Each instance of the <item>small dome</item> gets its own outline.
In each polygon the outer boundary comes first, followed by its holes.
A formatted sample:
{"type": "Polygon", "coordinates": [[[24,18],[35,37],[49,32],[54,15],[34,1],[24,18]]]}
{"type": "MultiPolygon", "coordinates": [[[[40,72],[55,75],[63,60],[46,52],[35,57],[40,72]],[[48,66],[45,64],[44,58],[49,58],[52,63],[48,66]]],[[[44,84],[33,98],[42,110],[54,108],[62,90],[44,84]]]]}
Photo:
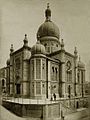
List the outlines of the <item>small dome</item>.
{"type": "Polygon", "coordinates": [[[79,61],[78,62],[78,67],[83,68],[85,67],[85,64],[83,62],[79,61]]]}
{"type": "Polygon", "coordinates": [[[81,57],[79,55],[78,67],[83,68],[85,68],[85,64],[82,62],[81,61],[81,57]]]}
{"type": "Polygon", "coordinates": [[[55,37],[58,39],[59,39],[59,28],[51,21],[45,21],[39,28],[37,34],[37,38],[39,35],[40,38],[48,36],[55,37]]]}
{"type": "Polygon", "coordinates": [[[10,59],[8,59],[6,63],[8,65],[10,65],[10,59]]]}
{"type": "Polygon", "coordinates": [[[32,47],[31,52],[32,55],[37,54],[45,54],[45,48],[38,40],[37,43],[32,47]]]}

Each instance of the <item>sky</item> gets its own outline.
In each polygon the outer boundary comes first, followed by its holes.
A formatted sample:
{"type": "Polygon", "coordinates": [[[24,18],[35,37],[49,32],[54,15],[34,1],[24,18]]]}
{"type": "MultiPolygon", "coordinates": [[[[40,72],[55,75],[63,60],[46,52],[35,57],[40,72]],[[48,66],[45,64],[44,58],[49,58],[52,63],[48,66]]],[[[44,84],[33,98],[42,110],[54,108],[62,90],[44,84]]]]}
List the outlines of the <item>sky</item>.
{"type": "Polygon", "coordinates": [[[45,10],[48,2],[49,4],[50,2],[50,8],[52,13],[51,20],[59,27],[60,33],[60,40],[63,39],[64,39],[65,46],[65,50],[73,54],[74,48],[76,46],[78,51],[78,55],[82,56],[81,57],[81,60],[85,63],[86,67],[86,71],[87,79],[89,78],[90,64],[90,0],[1,0],[0,7],[0,68],[6,66],[6,61],[8,57],[9,59],[10,47],[12,43],[13,45],[15,50],[19,49],[23,44],[24,35],[27,34],[28,36],[28,40],[30,48],[31,47],[35,44],[37,40],[36,38],[36,34],[39,27],[45,20],[45,10]]]}

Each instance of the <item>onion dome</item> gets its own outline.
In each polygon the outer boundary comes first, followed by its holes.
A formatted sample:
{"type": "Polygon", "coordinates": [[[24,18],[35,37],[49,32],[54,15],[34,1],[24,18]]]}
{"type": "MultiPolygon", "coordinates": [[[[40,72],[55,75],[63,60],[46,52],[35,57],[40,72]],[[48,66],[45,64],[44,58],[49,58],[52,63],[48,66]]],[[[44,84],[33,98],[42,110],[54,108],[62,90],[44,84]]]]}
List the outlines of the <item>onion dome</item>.
{"type": "Polygon", "coordinates": [[[31,53],[32,55],[37,54],[44,54],[44,56],[46,52],[45,51],[45,47],[39,42],[41,41],[37,41],[37,42],[31,49],[31,53]]]}
{"type": "Polygon", "coordinates": [[[49,7],[49,4],[47,4],[47,8],[45,12],[45,16],[46,18],[45,22],[39,27],[37,34],[37,40],[39,35],[40,38],[47,37],[54,37],[58,39],[59,39],[59,29],[56,24],[54,24],[51,20],[51,11],[49,7]]]}
{"type": "Polygon", "coordinates": [[[39,28],[37,34],[37,38],[39,35],[40,38],[45,37],[51,36],[52,37],[57,37],[55,38],[59,39],[59,28],[51,21],[45,21],[39,28]]]}
{"type": "Polygon", "coordinates": [[[9,65],[10,65],[10,59],[7,59],[7,60],[6,64],[9,65]]]}
{"type": "Polygon", "coordinates": [[[85,65],[82,61],[81,63],[80,57],[79,55],[78,67],[83,68],[85,68],[85,65]]]}

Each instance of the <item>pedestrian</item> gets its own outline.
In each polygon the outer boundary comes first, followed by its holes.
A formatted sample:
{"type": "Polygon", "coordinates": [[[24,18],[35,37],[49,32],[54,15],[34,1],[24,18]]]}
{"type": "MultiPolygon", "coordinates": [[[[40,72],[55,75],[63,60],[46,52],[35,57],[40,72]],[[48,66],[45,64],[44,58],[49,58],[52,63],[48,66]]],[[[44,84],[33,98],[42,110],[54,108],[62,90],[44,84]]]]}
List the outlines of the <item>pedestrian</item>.
{"type": "Polygon", "coordinates": [[[56,102],[56,94],[54,92],[53,97],[54,95],[54,99],[56,102]]]}

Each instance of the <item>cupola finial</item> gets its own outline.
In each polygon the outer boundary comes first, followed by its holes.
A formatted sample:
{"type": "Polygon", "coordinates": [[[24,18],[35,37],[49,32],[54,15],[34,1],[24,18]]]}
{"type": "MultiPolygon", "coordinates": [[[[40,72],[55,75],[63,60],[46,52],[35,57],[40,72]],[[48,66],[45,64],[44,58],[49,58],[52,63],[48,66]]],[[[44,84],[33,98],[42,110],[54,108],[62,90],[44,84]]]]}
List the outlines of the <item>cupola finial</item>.
{"type": "Polygon", "coordinates": [[[77,58],[77,52],[78,54],[77,48],[76,46],[74,50],[74,54],[77,58]]]}
{"type": "Polygon", "coordinates": [[[46,21],[50,21],[51,19],[51,9],[50,11],[49,3],[47,3],[47,9],[45,11],[46,21]]]}
{"type": "Polygon", "coordinates": [[[10,52],[12,53],[14,50],[13,48],[13,44],[11,44],[10,52]]]}
{"type": "Polygon", "coordinates": [[[28,43],[27,34],[25,34],[25,37],[23,41],[24,41],[24,46],[28,46],[28,43]]]}
{"type": "Polygon", "coordinates": [[[64,42],[62,38],[61,41],[61,50],[64,50],[64,42]]]}

